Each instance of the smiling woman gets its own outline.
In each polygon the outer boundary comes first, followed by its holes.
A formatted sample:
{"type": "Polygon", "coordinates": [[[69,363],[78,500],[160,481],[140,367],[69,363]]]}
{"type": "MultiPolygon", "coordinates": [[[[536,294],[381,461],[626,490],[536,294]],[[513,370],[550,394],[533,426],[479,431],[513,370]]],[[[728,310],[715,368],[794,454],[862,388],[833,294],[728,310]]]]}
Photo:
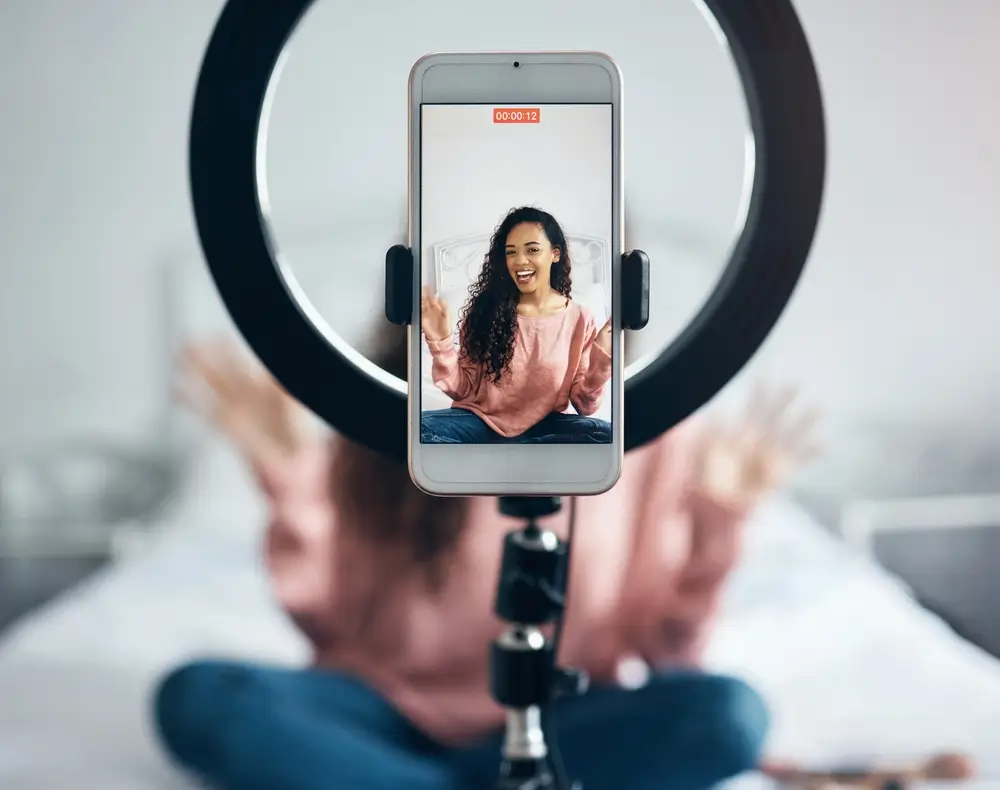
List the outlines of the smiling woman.
{"type": "Polygon", "coordinates": [[[494,233],[480,271],[461,310],[458,349],[453,342],[449,306],[432,292],[425,295],[422,305],[422,330],[432,362],[432,384],[453,400],[450,408],[423,410],[421,418],[421,441],[432,444],[543,443],[611,443],[611,423],[594,416],[604,400],[612,369],[611,318],[599,329],[591,312],[572,299],[572,262],[566,235],[554,216],[534,206],[509,210],[494,233]]]}

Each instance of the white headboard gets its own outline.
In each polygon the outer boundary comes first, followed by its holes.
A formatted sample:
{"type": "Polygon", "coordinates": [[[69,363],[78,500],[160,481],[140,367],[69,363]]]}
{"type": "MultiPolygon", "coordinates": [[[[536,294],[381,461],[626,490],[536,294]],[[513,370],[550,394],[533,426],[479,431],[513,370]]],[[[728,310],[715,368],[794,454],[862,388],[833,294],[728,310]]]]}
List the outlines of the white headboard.
{"type": "MultiPolygon", "coordinates": [[[[479,275],[489,248],[491,234],[452,238],[432,244],[434,265],[434,286],[439,294],[462,294],[463,298],[479,275]]],[[[597,290],[601,293],[602,304],[588,307],[599,316],[606,317],[610,308],[610,288],[606,287],[611,275],[610,244],[608,239],[582,234],[566,233],[572,269],[573,295],[575,299],[597,290]]]]}

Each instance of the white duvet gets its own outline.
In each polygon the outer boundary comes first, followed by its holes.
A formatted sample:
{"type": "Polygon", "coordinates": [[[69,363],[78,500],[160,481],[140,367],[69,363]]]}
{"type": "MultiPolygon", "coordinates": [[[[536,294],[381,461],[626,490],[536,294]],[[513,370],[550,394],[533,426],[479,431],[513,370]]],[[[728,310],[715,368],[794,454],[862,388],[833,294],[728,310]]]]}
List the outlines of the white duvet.
{"type": "MultiPolygon", "coordinates": [[[[151,736],[146,710],[150,683],[171,664],[193,655],[222,654],[294,663],[305,655],[304,645],[272,603],[259,566],[258,542],[263,513],[231,460],[221,456],[201,472],[199,485],[172,515],[170,527],[147,551],[118,565],[26,620],[0,642],[0,787],[27,790],[98,788],[102,790],[167,790],[191,787],[164,763],[151,736]]],[[[770,751],[777,757],[826,762],[865,756],[904,757],[948,749],[971,750],[985,773],[981,788],[1000,778],[1000,663],[965,643],[914,603],[901,585],[839,547],[808,515],[787,501],[764,506],[751,525],[748,556],[730,585],[726,609],[708,656],[713,667],[746,677],[768,696],[775,719],[770,751]]],[[[753,784],[761,780],[752,775],[736,783],[753,784]]]]}

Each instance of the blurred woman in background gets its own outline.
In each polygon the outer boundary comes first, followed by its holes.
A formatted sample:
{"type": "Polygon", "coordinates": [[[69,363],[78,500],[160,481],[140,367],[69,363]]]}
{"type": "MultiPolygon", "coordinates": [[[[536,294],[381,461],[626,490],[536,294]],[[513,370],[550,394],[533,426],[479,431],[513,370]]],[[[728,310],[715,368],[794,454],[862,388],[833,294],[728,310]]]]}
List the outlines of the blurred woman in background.
{"type": "MultiPolygon", "coordinates": [[[[225,344],[195,346],[185,356],[182,373],[186,395],[242,452],[271,508],[264,555],[277,599],[314,647],[314,660],[302,669],[260,666],[240,661],[201,660],[179,667],[164,678],[155,694],[155,718],[162,741],[175,761],[214,785],[232,790],[466,790],[494,786],[505,714],[488,694],[488,647],[503,629],[492,610],[504,534],[520,525],[499,515],[494,498],[431,498],[412,485],[405,465],[334,436],[317,436],[306,429],[303,410],[270,378],[225,344]]],[[[700,658],[725,579],[739,556],[743,524],[760,497],[781,484],[809,452],[811,417],[789,420],[790,395],[759,399],[739,424],[684,424],[626,457],[624,473],[612,491],[579,502],[561,663],[588,671],[593,685],[588,694],[554,703],[554,733],[568,773],[593,790],[698,790],[757,766],[769,723],[765,703],[741,680],[701,672],[700,658]]],[[[399,378],[406,375],[406,330],[391,328],[378,363],[399,378]]],[[[566,537],[567,513],[547,519],[544,526],[566,537]]]]}

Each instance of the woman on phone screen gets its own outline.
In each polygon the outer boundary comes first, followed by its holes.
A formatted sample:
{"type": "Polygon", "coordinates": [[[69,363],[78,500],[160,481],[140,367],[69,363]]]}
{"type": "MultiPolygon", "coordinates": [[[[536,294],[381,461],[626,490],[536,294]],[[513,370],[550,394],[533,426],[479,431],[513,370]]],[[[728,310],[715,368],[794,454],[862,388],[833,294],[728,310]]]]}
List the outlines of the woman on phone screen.
{"type": "Polygon", "coordinates": [[[454,401],[451,408],[424,412],[421,417],[421,441],[425,443],[611,443],[611,425],[593,416],[601,405],[612,370],[612,319],[599,329],[590,313],[571,298],[571,261],[563,230],[551,214],[531,206],[510,210],[495,231],[478,280],[472,286],[460,320],[459,349],[455,348],[449,307],[429,289],[424,291],[421,309],[423,335],[433,359],[432,376],[435,384],[454,401]]]}
{"type": "MultiPolygon", "coordinates": [[[[430,497],[413,486],[405,465],[330,434],[318,436],[303,429],[304,411],[272,379],[225,346],[195,346],[184,359],[184,393],[231,440],[246,459],[271,508],[262,555],[276,599],[311,645],[311,660],[298,666],[267,666],[239,656],[207,659],[197,656],[166,674],[155,692],[155,723],[171,758],[215,787],[234,790],[473,790],[495,786],[506,713],[489,695],[489,647],[505,628],[492,611],[505,533],[521,525],[499,514],[495,498],[430,497]]],[[[810,449],[809,415],[790,419],[787,396],[759,398],[741,420],[685,424],[627,455],[621,479],[608,493],[579,500],[561,663],[587,671],[593,686],[584,696],[555,701],[552,740],[559,745],[568,773],[592,790],[708,790],[719,781],[757,766],[769,722],[764,702],[744,681],[707,672],[701,658],[725,581],[739,558],[745,519],[760,498],[783,483],[810,449]]],[[[407,371],[407,330],[386,326],[386,347],[376,360],[389,373],[402,377],[407,371]]],[[[567,538],[568,512],[544,520],[545,527],[567,538]]]]}

